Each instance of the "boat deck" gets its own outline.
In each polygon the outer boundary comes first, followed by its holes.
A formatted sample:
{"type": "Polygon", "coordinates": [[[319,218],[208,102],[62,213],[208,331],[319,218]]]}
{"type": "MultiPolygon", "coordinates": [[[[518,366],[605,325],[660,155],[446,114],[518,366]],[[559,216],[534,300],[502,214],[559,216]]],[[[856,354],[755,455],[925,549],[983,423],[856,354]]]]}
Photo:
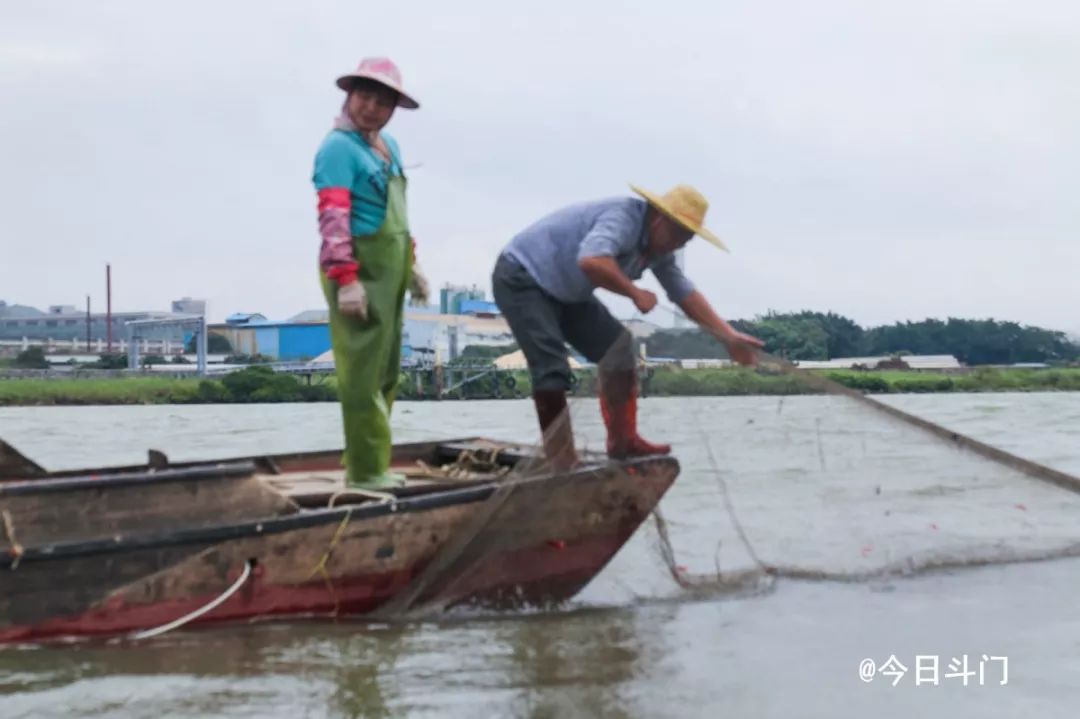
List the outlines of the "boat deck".
{"type": "MultiPolygon", "coordinates": [[[[386,500],[390,496],[402,498],[476,486],[507,477],[540,474],[550,471],[536,447],[479,438],[460,439],[396,445],[390,470],[406,477],[404,485],[373,492],[347,487],[340,450],[270,455],[203,462],[171,462],[163,452],[150,449],[147,464],[53,472],[0,483],[0,494],[23,496],[21,504],[49,501],[45,498],[61,490],[84,491],[88,505],[80,507],[80,515],[93,516],[107,506],[116,528],[140,525],[147,505],[163,507],[176,514],[177,503],[190,508],[190,513],[208,521],[226,518],[259,507],[273,514],[294,512],[298,507],[311,509],[386,500]],[[203,487],[206,497],[199,500],[186,488],[203,487]],[[107,487],[124,489],[100,495],[96,490],[107,487]],[[235,500],[235,493],[246,493],[243,501],[235,500]]],[[[578,453],[583,465],[604,465],[607,457],[586,452],[578,453]]]]}
{"type": "Polygon", "coordinates": [[[517,473],[539,466],[540,462],[533,448],[486,440],[472,439],[433,444],[422,453],[396,452],[390,470],[406,478],[404,486],[385,490],[361,491],[346,486],[345,471],[340,465],[340,453],[320,454],[318,462],[284,462],[263,467],[257,476],[276,491],[287,496],[301,506],[311,507],[332,504],[357,503],[391,494],[397,496],[409,496],[443,489],[469,486],[498,479],[507,475],[513,470],[517,473]]]}
{"type": "Polygon", "coordinates": [[[275,490],[304,506],[323,505],[336,496],[341,499],[332,503],[355,503],[355,499],[366,494],[375,499],[381,494],[414,494],[424,490],[443,489],[456,485],[467,486],[480,481],[491,481],[499,476],[493,473],[464,478],[444,477],[416,471],[416,467],[392,467],[392,471],[406,476],[405,485],[393,490],[370,490],[358,491],[346,485],[344,469],[332,470],[309,470],[293,471],[280,474],[258,474],[257,476],[275,490]]]}

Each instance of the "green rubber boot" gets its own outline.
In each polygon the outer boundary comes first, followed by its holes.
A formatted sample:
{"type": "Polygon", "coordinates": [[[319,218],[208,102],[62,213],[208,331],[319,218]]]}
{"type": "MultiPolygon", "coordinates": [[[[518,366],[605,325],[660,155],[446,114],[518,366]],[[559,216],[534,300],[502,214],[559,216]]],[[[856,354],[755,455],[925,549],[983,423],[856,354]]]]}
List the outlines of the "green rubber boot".
{"type": "Polygon", "coordinates": [[[381,490],[396,488],[404,485],[406,481],[406,477],[398,473],[389,472],[365,478],[360,481],[352,481],[351,479],[347,481],[347,487],[352,489],[381,490]]]}

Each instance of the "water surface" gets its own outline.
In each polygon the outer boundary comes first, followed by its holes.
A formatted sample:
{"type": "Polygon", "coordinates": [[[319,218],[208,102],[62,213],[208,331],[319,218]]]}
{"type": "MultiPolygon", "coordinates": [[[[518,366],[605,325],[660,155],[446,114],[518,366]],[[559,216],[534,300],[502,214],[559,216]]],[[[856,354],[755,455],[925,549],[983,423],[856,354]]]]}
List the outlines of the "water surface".
{"type": "MultiPolygon", "coordinates": [[[[662,504],[679,564],[688,575],[723,576],[755,566],[754,555],[772,565],[839,575],[871,574],[907,563],[912,573],[846,583],[780,579],[765,592],[687,592],[672,581],[658,555],[655,529],[644,526],[596,581],[562,611],[464,614],[402,626],[371,626],[356,622],[259,625],[179,632],[137,645],[84,644],[0,650],[0,717],[301,717],[305,716],[948,717],[1074,717],[1080,702],[1080,618],[1076,610],[1080,559],[999,565],[999,560],[1060,554],[1080,545],[1080,497],[955,450],[844,400],[823,397],[648,399],[642,405],[643,433],[674,442],[683,473],[662,504]],[[858,663],[867,656],[880,663],[893,654],[911,668],[917,654],[979,657],[1009,655],[1009,684],[962,687],[957,680],[916,687],[910,674],[896,688],[880,677],[868,685],[857,678],[858,663]],[[923,564],[942,560],[987,566],[920,573],[923,564]]],[[[139,462],[151,446],[179,460],[340,447],[340,421],[334,404],[244,406],[0,408],[0,435],[49,468],[139,462]]],[[[1080,475],[1080,393],[902,396],[887,401],[1032,459],[1080,475]]],[[[394,420],[398,441],[478,435],[517,440],[535,439],[535,421],[527,401],[399,403],[394,420]]],[[[582,443],[599,447],[603,432],[591,400],[575,405],[575,425],[582,443]]]]}

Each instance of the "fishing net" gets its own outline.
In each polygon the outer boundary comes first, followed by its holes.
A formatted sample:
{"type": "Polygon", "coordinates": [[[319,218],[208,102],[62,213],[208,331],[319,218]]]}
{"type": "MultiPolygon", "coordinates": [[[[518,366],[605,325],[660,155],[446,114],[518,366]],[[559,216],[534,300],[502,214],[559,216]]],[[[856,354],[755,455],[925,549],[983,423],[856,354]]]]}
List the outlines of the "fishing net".
{"type": "MultiPolygon", "coordinates": [[[[609,602],[612,589],[638,601],[766,592],[782,579],[852,582],[884,581],[923,572],[1080,555],[1080,479],[1004,452],[767,356],[758,371],[786,373],[818,395],[650,398],[639,406],[639,430],[649,440],[671,442],[682,473],[651,517],[595,584],[609,602]],[[646,550],[653,572],[642,566],[646,550]]],[[[614,361],[606,357],[583,371],[565,410],[533,443],[519,446],[520,461],[501,473],[498,488],[434,567],[445,575],[461,569],[464,560],[491,551],[484,529],[499,518],[521,479],[557,472],[569,457],[619,472],[619,465],[606,462],[606,429],[598,401],[611,370],[626,370],[626,350],[621,345],[614,361]]],[[[441,609],[418,599],[427,584],[417,582],[410,606],[411,617],[441,609]]],[[[608,386],[608,404],[628,401],[638,386],[626,385],[624,397],[612,397],[608,386]]]]}
{"type": "MultiPolygon", "coordinates": [[[[1021,458],[918,417],[767,356],[758,371],[786,373],[818,395],[667,398],[647,400],[640,409],[642,434],[652,440],[670,442],[682,468],[680,477],[653,514],[652,524],[642,532],[669,578],[669,591],[655,586],[631,591],[656,597],[768,591],[779,578],[850,582],[885,580],[929,571],[1080,556],[1080,478],[1021,458]]],[[[595,397],[575,397],[569,410],[576,447],[604,451],[604,428],[595,397]]]]}
{"type": "Polygon", "coordinates": [[[699,521],[665,523],[661,512],[656,513],[656,543],[671,574],[682,588],[692,590],[743,591],[765,588],[778,578],[833,581],[869,581],[936,570],[1080,555],[1080,528],[1075,521],[1080,505],[1080,480],[1007,454],[931,424],[797,373],[803,380],[832,395],[773,398],[721,398],[695,401],[690,425],[698,429],[682,446],[683,482],[695,491],[693,508],[675,490],[663,506],[674,517],[689,509],[699,521]],[[714,508],[707,523],[700,507],[711,503],[714,508]]]}
{"type": "MultiPolygon", "coordinates": [[[[773,577],[857,581],[943,568],[1069,556],[1080,552],[1080,528],[1075,524],[1080,498],[1071,491],[909,425],[846,397],[792,397],[770,403],[728,403],[727,415],[709,421],[731,432],[753,432],[753,442],[727,442],[715,436],[700,438],[701,480],[713,479],[721,512],[717,512],[716,540],[726,547],[723,570],[734,573],[755,571],[773,577]],[[762,445],[776,447],[766,463],[762,461],[762,445]]],[[[673,539],[685,565],[702,566],[695,545],[713,539],[700,527],[673,539]]]]}

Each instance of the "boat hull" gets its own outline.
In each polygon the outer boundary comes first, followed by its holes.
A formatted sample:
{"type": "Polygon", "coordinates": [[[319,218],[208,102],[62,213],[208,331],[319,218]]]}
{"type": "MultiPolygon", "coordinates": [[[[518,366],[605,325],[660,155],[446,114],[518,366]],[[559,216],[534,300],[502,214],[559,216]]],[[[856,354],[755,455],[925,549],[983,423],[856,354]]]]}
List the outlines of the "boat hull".
{"type": "Polygon", "coordinates": [[[189,626],[287,618],[352,616],[388,620],[424,615],[462,604],[504,608],[557,604],[575,595],[605,566],[653,509],[678,475],[678,462],[668,456],[591,467],[568,474],[534,476],[437,492],[386,503],[327,508],[250,521],[105,540],[70,542],[24,551],[16,568],[0,566],[0,642],[27,642],[69,637],[121,636],[169,623],[193,612],[222,595],[249,563],[252,571],[240,588],[215,608],[190,622],[189,626]]]}

